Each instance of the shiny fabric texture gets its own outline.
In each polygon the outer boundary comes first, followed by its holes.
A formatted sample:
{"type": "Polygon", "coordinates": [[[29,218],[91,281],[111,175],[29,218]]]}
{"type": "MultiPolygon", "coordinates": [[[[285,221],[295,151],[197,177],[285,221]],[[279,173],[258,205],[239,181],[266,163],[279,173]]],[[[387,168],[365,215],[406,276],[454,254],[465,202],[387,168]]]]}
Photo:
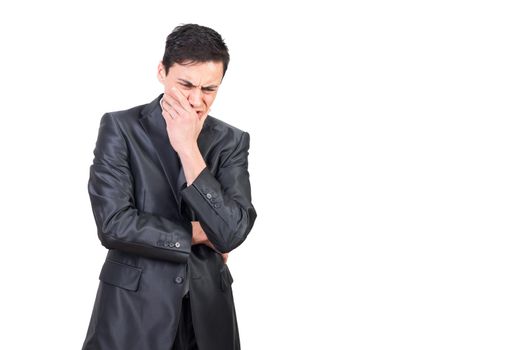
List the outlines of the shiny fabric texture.
{"type": "Polygon", "coordinates": [[[175,340],[172,350],[198,350],[198,346],[196,342],[196,336],[195,338],[194,328],[192,320],[190,299],[189,294],[183,297],[179,323],[175,340]]]}
{"type": "Polygon", "coordinates": [[[257,215],[252,203],[248,167],[249,134],[210,116],[205,121],[197,142],[207,166],[191,185],[187,187],[180,160],[170,144],[159,104],[160,96],[153,102],[124,111],[108,113],[102,117],[89,178],[88,189],[100,241],[109,250],[100,274],[100,282],[83,350],[171,350],[176,336],[181,309],[184,284],[187,278],[187,263],[191,272],[189,283],[192,320],[199,350],[240,349],[240,345],[231,284],[233,279],[221,255],[204,245],[191,246],[192,231],[191,220],[199,220],[213,245],[221,252],[229,252],[241,244],[251,230],[257,215]]]}

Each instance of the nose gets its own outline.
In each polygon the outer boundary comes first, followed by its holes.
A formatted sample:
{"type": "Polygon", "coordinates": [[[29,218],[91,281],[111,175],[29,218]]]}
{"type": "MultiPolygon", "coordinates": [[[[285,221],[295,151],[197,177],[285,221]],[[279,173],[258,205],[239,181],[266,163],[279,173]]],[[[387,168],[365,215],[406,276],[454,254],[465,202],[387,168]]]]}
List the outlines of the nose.
{"type": "Polygon", "coordinates": [[[197,87],[192,89],[191,90],[188,96],[188,100],[192,107],[194,108],[198,108],[202,106],[203,104],[203,94],[200,88],[197,87]]]}

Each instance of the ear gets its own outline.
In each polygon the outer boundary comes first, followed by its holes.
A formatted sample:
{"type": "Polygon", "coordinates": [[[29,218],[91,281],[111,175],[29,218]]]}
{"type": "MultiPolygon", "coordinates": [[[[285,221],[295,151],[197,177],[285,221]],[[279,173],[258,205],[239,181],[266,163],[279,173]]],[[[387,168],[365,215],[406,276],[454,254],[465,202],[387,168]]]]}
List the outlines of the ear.
{"type": "Polygon", "coordinates": [[[166,72],[164,66],[162,62],[161,61],[158,65],[157,70],[157,77],[160,83],[164,85],[165,83],[166,76],[166,72]]]}

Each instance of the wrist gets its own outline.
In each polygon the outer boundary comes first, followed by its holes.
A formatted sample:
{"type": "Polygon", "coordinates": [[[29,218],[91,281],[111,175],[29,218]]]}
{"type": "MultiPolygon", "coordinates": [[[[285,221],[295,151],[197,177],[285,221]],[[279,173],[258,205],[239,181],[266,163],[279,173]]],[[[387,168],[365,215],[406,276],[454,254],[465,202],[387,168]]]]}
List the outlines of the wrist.
{"type": "Polygon", "coordinates": [[[187,186],[190,186],[202,171],[206,168],[206,164],[197,146],[196,148],[191,149],[187,149],[186,151],[179,153],[179,155],[182,165],[186,181],[187,186]]]}
{"type": "Polygon", "coordinates": [[[196,142],[190,144],[185,147],[181,147],[177,152],[179,156],[182,161],[186,160],[193,159],[198,155],[200,155],[200,151],[196,142]]]}

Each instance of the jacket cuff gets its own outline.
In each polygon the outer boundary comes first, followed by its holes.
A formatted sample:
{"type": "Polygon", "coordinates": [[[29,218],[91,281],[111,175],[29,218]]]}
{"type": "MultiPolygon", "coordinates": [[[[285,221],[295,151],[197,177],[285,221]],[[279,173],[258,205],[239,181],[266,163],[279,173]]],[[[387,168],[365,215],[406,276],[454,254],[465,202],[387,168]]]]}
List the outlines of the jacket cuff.
{"type": "Polygon", "coordinates": [[[206,166],[192,183],[181,191],[182,198],[195,212],[202,215],[211,214],[217,214],[223,203],[223,199],[221,189],[221,185],[215,178],[206,166]]]}

